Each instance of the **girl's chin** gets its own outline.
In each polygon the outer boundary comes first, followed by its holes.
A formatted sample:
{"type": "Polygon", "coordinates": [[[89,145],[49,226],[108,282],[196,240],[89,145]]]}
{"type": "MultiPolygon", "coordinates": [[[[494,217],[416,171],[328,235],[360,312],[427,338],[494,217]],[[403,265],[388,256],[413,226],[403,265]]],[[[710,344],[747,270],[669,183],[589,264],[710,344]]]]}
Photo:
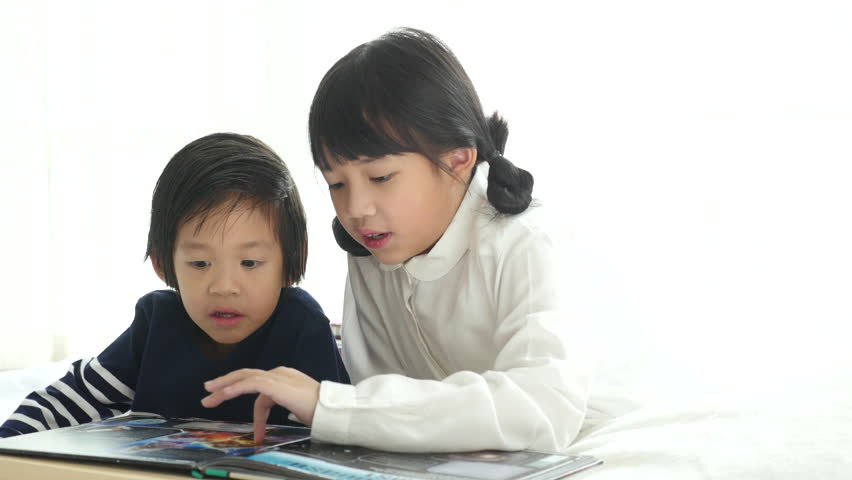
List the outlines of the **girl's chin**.
{"type": "Polygon", "coordinates": [[[380,250],[376,251],[372,251],[371,253],[374,258],[381,264],[386,265],[398,265],[403,263],[408,260],[412,256],[405,256],[395,252],[394,253],[387,251],[380,250]]]}

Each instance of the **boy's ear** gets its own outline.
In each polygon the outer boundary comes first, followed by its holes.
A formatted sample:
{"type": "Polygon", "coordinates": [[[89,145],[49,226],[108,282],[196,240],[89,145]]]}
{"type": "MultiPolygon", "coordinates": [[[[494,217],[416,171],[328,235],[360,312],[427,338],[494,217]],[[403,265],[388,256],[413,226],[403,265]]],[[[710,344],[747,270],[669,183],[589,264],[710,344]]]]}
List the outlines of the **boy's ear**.
{"type": "Polygon", "coordinates": [[[149,258],[151,259],[152,266],[157,276],[165,283],[167,283],[166,280],[165,275],[163,271],[158,262],[152,254],[149,258]]]}
{"type": "Polygon", "coordinates": [[[477,149],[470,147],[459,147],[451,150],[445,153],[444,160],[454,173],[463,177],[467,173],[472,169],[476,162],[477,156],[477,149]]]}

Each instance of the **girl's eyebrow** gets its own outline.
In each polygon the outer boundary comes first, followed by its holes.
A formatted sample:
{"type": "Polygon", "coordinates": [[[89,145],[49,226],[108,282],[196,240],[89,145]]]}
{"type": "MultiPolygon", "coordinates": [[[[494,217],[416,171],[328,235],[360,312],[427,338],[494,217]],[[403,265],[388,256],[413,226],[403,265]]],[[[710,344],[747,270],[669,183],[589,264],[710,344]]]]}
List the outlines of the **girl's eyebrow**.
{"type": "Polygon", "coordinates": [[[401,152],[399,153],[390,153],[386,154],[376,157],[372,157],[362,156],[352,161],[361,164],[366,164],[375,162],[386,161],[391,161],[394,157],[406,152],[401,152]]]}
{"type": "MultiPolygon", "coordinates": [[[[364,165],[376,162],[384,159],[387,157],[369,157],[363,156],[353,160],[349,160],[346,162],[351,162],[360,165],[364,165]]],[[[330,168],[326,169],[321,169],[322,174],[329,173],[333,173],[335,170],[335,168],[330,168]]]]}

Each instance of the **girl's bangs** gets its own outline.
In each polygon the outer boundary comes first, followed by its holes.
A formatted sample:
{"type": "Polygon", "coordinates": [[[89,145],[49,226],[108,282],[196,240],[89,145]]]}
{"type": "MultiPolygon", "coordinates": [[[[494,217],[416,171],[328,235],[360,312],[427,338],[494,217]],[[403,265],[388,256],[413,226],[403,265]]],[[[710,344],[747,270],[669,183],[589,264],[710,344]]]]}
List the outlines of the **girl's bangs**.
{"type": "Polygon", "coordinates": [[[311,147],[315,165],[321,170],[329,170],[336,164],[361,158],[377,158],[387,155],[421,150],[420,143],[415,132],[395,127],[408,124],[396,115],[397,101],[390,92],[378,85],[371,88],[364,83],[353,81],[343,81],[344,75],[331,75],[321,85],[315,97],[310,114],[309,125],[311,147]]]}

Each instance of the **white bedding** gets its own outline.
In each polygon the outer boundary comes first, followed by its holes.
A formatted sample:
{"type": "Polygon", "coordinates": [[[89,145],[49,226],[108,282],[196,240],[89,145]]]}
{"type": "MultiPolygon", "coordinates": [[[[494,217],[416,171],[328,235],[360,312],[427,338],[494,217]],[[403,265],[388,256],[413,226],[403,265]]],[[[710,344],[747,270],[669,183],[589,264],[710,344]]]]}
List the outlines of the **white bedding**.
{"type": "MultiPolygon", "coordinates": [[[[844,372],[841,379],[831,376],[795,382],[783,387],[764,387],[701,398],[700,394],[683,395],[635,404],[627,395],[616,393],[599,393],[592,398],[588,422],[568,452],[594,455],[604,460],[604,464],[572,477],[578,480],[794,479],[845,480],[852,478],[852,385],[849,374],[844,372]]],[[[60,362],[31,368],[0,373],[0,415],[4,420],[30,391],[44,386],[62,375],[70,362],[60,362]]]]}
{"type": "Polygon", "coordinates": [[[836,388],[816,382],[807,386],[799,384],[794,387],[745,396],[719,396],[713,399],[658,403],[642,407],[586,428],[570,449],[571,453],[594,455],[604,460],[604,465],[577,476],[577,480],[714,479],[852,479],[852,396],[848,385],[836,388]]]}

